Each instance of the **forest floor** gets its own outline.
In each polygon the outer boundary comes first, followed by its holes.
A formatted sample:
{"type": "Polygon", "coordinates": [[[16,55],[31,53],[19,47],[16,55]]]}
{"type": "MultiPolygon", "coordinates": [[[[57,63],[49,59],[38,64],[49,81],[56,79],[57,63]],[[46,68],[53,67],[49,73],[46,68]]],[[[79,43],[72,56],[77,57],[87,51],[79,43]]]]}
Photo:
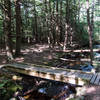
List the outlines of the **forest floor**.
{"type": "MultiPolygon", "coordinates": [[[[63,64],[63,62],[67,64],[67,65],[70,64],[70,66],[74,66],[72,65],[77,64],[81,64],[85,62],[89,62],[90,60],[88,56],[89,54],[90,53],[86,52],[81,53],[82,50],[78,50],[74,52],[71,50],[67,50],[67,52],[61,52],[63,51],[59,49],[62,49],[57,46],[56,47],[52,49],[51,47],[50,49],[48,45],[41,45],[37,44],[35,45],[23,46],[21,51],[22,55],[18,57],[15,58],[14,61],[17,62],[29,63],[34,64],[40,64],[54,66],[61,64],[61,61],[63,64]],[[73,64],[71,63],[75,63],[73,64]]],[[[9,63],[6,60],[6,52],[5,50],[1,50],[0,53],[1,51],[0,56],[0,65],[3,64],[9,63]]]]}
{"type": "MultiPolygon", "coordinates": [[[[58,67],[64,67],[64,68],[68,66],[78,66],[85,63],[89,62],[88,52],[87,54],[85,51],[85,54],[75,53],[77,54],[70,56],[69,54],[74,53],[70,52],[68,55],[68,52],[66,56],[66,53],[59,52],[55,52],[55,50],[59,50],[58,46],[57,48],[56,46],[55,49],[49,48],[49,46],[47,45],[43,45],[35,44],[37,45],[32,46],[34,45],[24,46],[22,48],[22,55],[16,58],[15,58],[13,62],[27,63],[36,64],[51,66],[58,67]],[[86,60],[81,60],[79,59],[83,58],[86,60]],[[67,59],[61,59],[59,58],[64,58],[63,57],[67,59]],[[67,58],[72,58],[68,60],[67,58]]],[[[84,98],[85,97],[83,100],[100,100],[100,86],[92,86],[89,85],[85,87],[87,88],[86,91],[84,98]]],[[[0,65],[8,63],[6,60],[6,54],[5,50],[2,50],[0,54],[0,65]]]]}
{"type": "MultiPolygon", "coordinates": [[[[19,62],[28,63],[35,64],[33,63],[38,64],[36,63],[40,64],[44,64],[47,60],[47,62],[52,59],[55,55],[52,51],[52,50],[49,49],[48,45],[33,45],[35,46],[31,45],[33,46],[23,46],[21,51],[22,55],[18,57],[15,58],[14,61],[19,62]]],[[[2,49],[0,52],[1,52],[0,55],[0,66],[2,64],[6,64],[7,63],[6,58],[6,51],[2,49]]]]}

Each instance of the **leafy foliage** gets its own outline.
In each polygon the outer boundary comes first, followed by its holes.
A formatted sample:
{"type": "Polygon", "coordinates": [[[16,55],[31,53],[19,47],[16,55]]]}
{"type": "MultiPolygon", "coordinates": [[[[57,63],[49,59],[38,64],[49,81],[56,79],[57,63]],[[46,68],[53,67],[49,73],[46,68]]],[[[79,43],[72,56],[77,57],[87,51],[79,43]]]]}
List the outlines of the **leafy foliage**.
{"type": "Polygon", "coordinates": [[[76,23],[76,28],[75,26],[76,31],[75,36],[76,38],[75,39],[81,46],[85,46],[89,44],[88,35],[88,33],[86,29],[87,25],[86,27],[86,23],[76,23]],[[77,29],[77,27],[78,27],[78,28],[77,29]]]}
{"type": "MultiPolygon", "coordinates": [[[[65,26],[66,22],[66,18],[67,16],[69,21],[70,27],[69,31],[70,30],[68,38],[69,38],[68,41],[70,41],[70,35],[73,34],[72,36],[73,40],[72,42],[74,43],[74,41],[83,45],[84,44],[88,44],[89,40],[88,41],[87,28],[87,21],[86,4],[86,0],[22,0],[21,4],[21,8],[22,28],[21,33],[22,31],[22,41],[25,40],[24,42],[28,42],[30,38],[30,42],[48,42],[48,36],[50,40],[51,45],[52,44],[57,42],[56,36],[58,38],[60,42],[64,42],[65,36],[65,30],[66,32],[65,26]],[[58,31],[56,31],[56,29],[58,26],[58,31]],[[68,3],[68,6],[65,4],[68,3]],[[80,41],[77,40],[80,38],[80,41]],[[67,7],[67,9],[65,8],[67,7]],[[58,9],[58,11],[56,10],[58,9]],[[58,8],[57,7],[58,5],[58,8]],[[36,41],[37,40],[39,41],[36,41]]],[[[92,17],[92,13],[94,13],[94,35],[93,33],[94,38],[93,40],[95,41],[100,39],[99,34],[100,36],[100,30],[99,26],[100,26],[99,22],[100,14],[99,5],[99,1],[97,0],[90,0],[90,17],[92,17]],[[94,5],[94,10],[93,8],[94,5]]],[[[16,19],[15,9],[15,5],[13,0],[11,0],[12,20],[11,18],[12,23],[11,31],[13,37],[14,44],[16,41],[16,24],[15,17],[16,19]]],[[[1,40],[0,41],[4,41],[5,40],[4,37],[5,34],[4,29],[4,25],[3,25],[5,21],[3,17],[4,16],[4,12],[2,8],[1,10],[0,8],[0,34],[1,40]],[[3,39],[1,39],[2,37],[3,39]],[[2,36],[3,34],[3,37],[2,36]]],[[[1,8],[3,7],[4,3],[2,0],[0,2],[2,5],[2,6],[0,5],[1,8]]]]}
{"type": "MultiPolygon", "coordinates": [[[[5,76],[4,78],[3,76],[1,81],[0,79],[0,98],[3,100],[7,100],[11,98],[12,96],[13,98],[14,93],[18,90],[16,89],[21,89],[21,86],[17,85],[13,80],[9,79],[6,78],[5,80],[5,76]]],[[[1,76],[0,78],[1,79],[1,76]]]]}

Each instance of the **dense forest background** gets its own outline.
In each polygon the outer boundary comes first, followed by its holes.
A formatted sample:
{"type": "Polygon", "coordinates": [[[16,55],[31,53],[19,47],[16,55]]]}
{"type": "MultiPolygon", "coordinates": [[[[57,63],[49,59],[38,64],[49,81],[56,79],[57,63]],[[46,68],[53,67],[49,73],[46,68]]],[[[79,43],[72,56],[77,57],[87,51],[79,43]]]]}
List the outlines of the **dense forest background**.
{"type": "MultiPolygon", "coordinates": [[[[77,97],[76,92],[77,85],[73,85],[74,83],[77,84],[81,82],[81,77],[82,75],[82,80],[86,81],[88,86],[84,87],[83,88],[79,86],[82,90],[78,89],[80,99],[72,99],[75,100],[81,100],[81,95],[83,100],[100,100],[98,97],[100,92],[100,86],[97,85],[98,84],[100,85],[100,31],[100,0],[0,0],[0,98],[3,100],[34,100],[49,100],[48,98],[44,99],[47,93],[50,93],[44,91],[51,89],[47,87],[55,87],[49,92],[53,94],[57,92],[57,97],[59,98],[58,92],[64,92],[60,94],[61,100],[65,100],[73,91],[77,97]],[[56,79],[55,75],[60,77],[60,80],[63,80],[69,83],[69,80],[75,78],[75,82],[72,81],[72,86],[68,84],[63,83],[62,87],[60,83],[60,88],[55,84],[50,82],[43,82],[43,79],[40,78],[41,74],[43,78],[47,77],[52,71],[53,73],[54,80],[56,79]],[[43,83],[44,83],[41,91],[45,96],[37,94],[39,91],[39,87],[43,83]],[[39,80],[37,76],[35,78],[26,75],[33,75],[39,74],[39,80]],[[87,80],[90,76],[93,83],[91,85],[91,81],[85,80],[85,76],[87,80]],[[35,71],[32,72],[36,67],[42,68],[35,71]],[[11,69],[15,69],[10,71],[10,65],[11,63],[13,67],[11,69]],[[76,77],[73,78],[70,77],[71,73],[76,77]],[[38,92],[34,93],[34,88],[37,89],[38,92]],[[85,90],[85,87],[88,92],[85,91],[82,95],[81,93],[85,90]],[[4,68],[8,68],[8,70],[4,69],[3,70],[3,66],[7,66],[4,68]],[[46,69],[50,68],[50,66],[52,70],[44,70],[46,69]],[[69,79],[65,78],[68,74],[69,79]],[[17,67],[14,67],[14,63],[16,65],[17,63],[17,67]],[[31,64],[34,68],[30,67],[31,64]],[[42,67],[46,67],[43,70],[42,67]],[[23,74],[25,70],[25,76],[23,74]],[[16,71],[18,73],[12,73],[16,71]],[[46,74],[43,72],[47,71],[46,74]],[[81,74],[81,72],[84,73],[86,74],[81,74]],[[21,98],[24,96],[25,99],[21,98]],[[60,73],[61,69],[62,70],[61,74],[60,73]],[[29,67],[27,68],[26,66],[25,65],[29,67]]],[[[70,96],[74,98],[73,94],[70,96]]]]}
{"type": "Polygon", "coordinates": [[[92,60],[93,53],[92,55],[92,52],[93,44],[98,43],[100,42],[100,1],[98,0],[0,0],[0,49],[5,48],[9,59],[13,59],[14,55],[18,56],[21,52],[21,48],[23,44],[31,44],[33,45],[37,43],[48,44],[52,48],[56,45],[57,45],[61,46],[63,50],[70,49],[74,49],[86,47],[90,47],[91,53],[90,55],[92,60]]]}

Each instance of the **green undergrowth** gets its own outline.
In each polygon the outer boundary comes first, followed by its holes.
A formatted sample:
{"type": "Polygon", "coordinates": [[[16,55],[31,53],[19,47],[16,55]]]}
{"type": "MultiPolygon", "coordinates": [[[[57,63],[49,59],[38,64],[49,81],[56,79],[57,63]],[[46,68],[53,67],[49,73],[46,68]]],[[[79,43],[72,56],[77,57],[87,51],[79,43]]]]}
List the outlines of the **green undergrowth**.
{"type": "Polygon", "coordinates": [[[18,90],[16,89],[22,89],[22,87],[15,82],[17,81],[14,81],[14,80],[7,77],[3,75],[1,76],[0,77],[0,99],[3,100],[8,100],[13,97],[14,93],[18,90]]]}

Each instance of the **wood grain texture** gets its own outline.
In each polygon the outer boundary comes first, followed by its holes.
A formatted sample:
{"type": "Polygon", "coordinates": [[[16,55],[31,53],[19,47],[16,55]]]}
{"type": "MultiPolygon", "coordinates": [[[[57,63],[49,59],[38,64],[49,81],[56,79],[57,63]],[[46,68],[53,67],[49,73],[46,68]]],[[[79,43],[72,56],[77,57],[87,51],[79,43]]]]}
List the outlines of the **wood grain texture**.
{"type": "Polygon", "coordinates": [[[95,73],[90,81],[90,83],[92,83],[93,84],[97,76],[97,72],[96,75],[95,73]]]}
{"type": "Polygon", "coordinates": [[[32,76],[41,78],[46,79],[58,81],[63,82],[74,84],[81,85],[85,84],[90,81],[90,78],[87,78],[87,74],[88,76],[90,75],[91,77],[92,73],[89,73],[85,72],[87,73],[80,71],[72,70],[60,69],[52,67],[42,67],[37,65],[35,66],[25,64],[21,64],[13,63],[15,64],[10,64],[4,65],[4,69],[5,68],[9,70],[23,74],[29,75],[32,76]]]}
{"type": "Polygon", "coordinates": [[[100,73],[98,73],[97,77],[94,83],[94,84],[99,85],[100,77],[100,73]]]}

